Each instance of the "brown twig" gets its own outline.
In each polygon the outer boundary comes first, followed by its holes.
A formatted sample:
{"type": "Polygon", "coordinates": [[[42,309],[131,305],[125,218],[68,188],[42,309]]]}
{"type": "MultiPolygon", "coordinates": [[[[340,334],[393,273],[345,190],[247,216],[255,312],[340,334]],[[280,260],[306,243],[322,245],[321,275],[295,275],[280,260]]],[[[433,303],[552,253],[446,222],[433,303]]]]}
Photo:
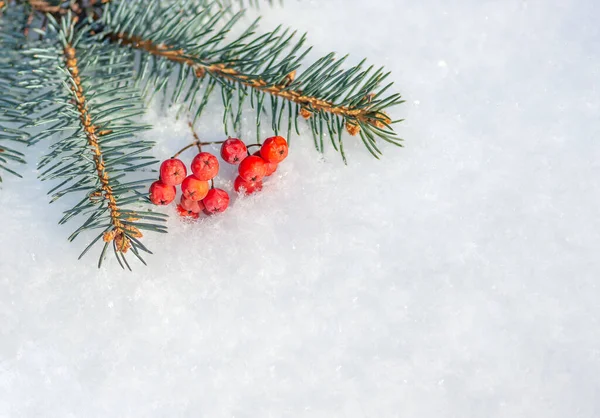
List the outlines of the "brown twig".
{"type": "Polygon", "coordinates": [[[201,144],[199,141],[195,141],[187,145],[181,149],[170,158],[176,158],[181,154],[187,150],[195,146],[199,146],[201,144]]]}
{"type": "MultiPolygon", "coordinates": [[[[54,15],[64,15],[71,11],[75,14],[80,14],[83,10],[82,2],[81,0],[71,3],[70,3],[68,7],[57,6],[51,5],[48,1],[44,0],[28,0],[29,3],[33,10],[42,13],[48,13],[54,15]]],[[[89,3],[90,6],[97,6],[108,3],[112,0],[91,0],[89,3]]]]}
{"type": "Polygon", "coordinates": [[[188,123],[188,125],[190,128],[193,136],[196,142],[199,152],[202,152],[202,144],[199,137],[196,132],[194,128],[193,124],[190,120],[188,123]]]}
{"type": "Polygon", "coordinates": [[[181,149],[175,154],[170,158],[176,158],[181,154],[187,150],[195,146],[198,146],[200,150],[200,146],[209,145],[219,144],[223,144],[225,141],[204,142],[197,140],[187,145],[181,149]]]}
{"type": "Polygon", "coordinates": [[[99,142],[99,138],[112,132],[109,130],[98,130],[98,126],[94,125],[87,107],[87,102],[80,76],[77,58],[75,49],[68,44],[63,51],[68,72],[73,80],[72,91],[75,95],[75,103],[83,129],[87,138],[88,144],[93,154],[93,159],[97,174],[100,181],[100,188],[96,192],[91,194],[89,198],[102,198],[107,201],[111,219],[112,229],[104,234],[103,238],[105,242],[114,242],[119,252],[126,253],[131,246],[131,242],[127,235],[129,234],[137,238],[142,236],[141,232],[133,226],[124,224],[121,220],[121,214],[116,199],[109,181],[109,176],[106,171],[101,148],[99,142]]]}
{"type": "Polygon", "coordinates": [[[74,3],[68,8],[63,7],[59,5],[56,6],[52,5],[45,0],[28,0],[28,1],[33,10],[43,13],[56,14],[62,15],[65,14],[74,7],[80,8],[79,7],[78,3],[74,3]]]}
{"type": "MultiPolygon", "coordinates": [[[[228,68],[221,64],[202,64],[197,62],[196,57],[186,54],[184,50],[176,50],[164,45],[158,45],[149,40],[123,33],[112,33],[107,35],[108,39],[114,42],[148,52],[149,54],[192,67],[196,76],[201,79],[208,72],[217,77],[223,78],[290,101],[300,105],[302,116],[309,119],[313,111],[322,111],[352,119],[358,122],[367,123],[379,127],[383,126],[380,119],[390,122],[389,118],[384,113],[379,113],[374,117],[372,111],[368,108],[358,108],[336,105],[331,102],[314,97],[303,95],[301,91],[290,90],[286,89],[295,77],[295,72],[289,74],[282,84],[276,85],[270,85],[261,78],[256,78],[241,74],[232,68],[228,68]]],[[[350,129],[349,132],[354,134],[358,133],[356,129],[350,129]]]]}
{"type": "Polygon", "coordinates": [[[31,11],[31,12],[28,17],[26,23],[23,33],[23,34],[26,39],[29,35],[30,30],[32,22],[33,22],[35,15],[34,11],[31,11]]]}

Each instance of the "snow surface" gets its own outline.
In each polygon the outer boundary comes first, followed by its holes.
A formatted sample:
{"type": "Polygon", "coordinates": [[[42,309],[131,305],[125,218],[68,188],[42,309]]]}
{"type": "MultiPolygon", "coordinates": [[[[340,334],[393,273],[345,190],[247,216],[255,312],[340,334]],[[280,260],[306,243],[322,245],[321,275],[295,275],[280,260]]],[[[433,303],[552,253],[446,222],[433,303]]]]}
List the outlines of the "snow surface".
{"type": "MultiPolygon", "coordinates": [[[[72,228],[55,224],[70,201],[46,205],[47,184],[39,184],[32,164],[23,181],[8,180],[0,192],[0,417],[505,417],[600,417],[600,241],[600,54],[599,1],[352,0],[286,1],[285,8],[263,9],[265,29],[282,22],[308,33],[316,56],[334,50],[388,66],[408,102],[393,115],[407,120],[398,130],[406,140],[405,150],[384,145],[384,161],[376,162],[359,143],[348,142],[349,167],[330,150],[323,159],[313,148],[310,134],[294,140],[291,155],[260,196],[236,201],[227,214],[191,226],[171,219],[169,236],[148,235],[144,242],[156,252],[147,268],[136,264],[134,273],[123,272],[112,258],[102,270],[95,269],[95,255],[74,261],[86,242],[67,243],[72,228]]],[[[155,152],[162,159],[191,139],[184,121],[175,121],[172,115],[152,114],[147,117],[157,127],[149,134],[161,141],[155,152]]],[[[220,115],[217,110],[198,126],[205,139],[220,139],[220,115]]]]}

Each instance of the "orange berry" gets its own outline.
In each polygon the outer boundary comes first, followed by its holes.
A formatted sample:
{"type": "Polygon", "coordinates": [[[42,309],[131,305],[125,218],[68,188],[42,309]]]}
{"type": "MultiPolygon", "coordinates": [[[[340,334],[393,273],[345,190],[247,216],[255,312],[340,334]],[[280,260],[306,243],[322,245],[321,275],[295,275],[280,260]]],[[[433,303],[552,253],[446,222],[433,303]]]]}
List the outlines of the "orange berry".
{"type": "Polygon", "coordinates": [[[266,138],[260,150],[261,155],[263,159],[269,162],[278,164],[286,158],[288,154],[288,146],[287,142],[284,137],[278,136],[266,138]]]}
{"type": "Polygon", "coordinates": [[[194,212],[186,209],[180,204],[177,205],[177,210],[180,216],[185,217],[189,217],[194,219],[198,219],[199,215],[199,213],[198,212],[194,212]]]}
{"type": "Polygon", "coordinates": [[[182,193],[185,198],[190,200],[197,201],[202,200],[207,194],[209,190],[209,182],[197,179],[194,175],[190,175],[183,180],[181,187],[182,193]]]}

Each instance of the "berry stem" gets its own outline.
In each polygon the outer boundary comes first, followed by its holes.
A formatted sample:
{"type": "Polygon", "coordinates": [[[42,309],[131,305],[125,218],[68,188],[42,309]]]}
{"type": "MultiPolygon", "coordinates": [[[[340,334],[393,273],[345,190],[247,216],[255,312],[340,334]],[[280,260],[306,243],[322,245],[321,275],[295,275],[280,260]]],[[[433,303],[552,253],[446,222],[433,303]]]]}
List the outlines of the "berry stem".
{"type": "Polygon", "coordinates": [[[187,145],[181,149],[170,158],[176,158],[181,154],[188,149],[189,149],[200,144],[200,142],[199,141],[195,141],[187,145]]]}
{"type": "Polygon", "coordinates": [[[197,147],[199,152],[202,152],[202,146],[204,145],[223,144],[225,141],[202,142],[197,134],[191,121],[189,121],[188,124],[190,128],[195,141],[187,145],[181,149],[175,154],[170,158],[175,158],[185,151],[195,146],[197,147]]]}
{"type": "Polygon", "coordinates": [[[200,146],[211,145],[217,144],[221,144],[225,141],[202,142],[200,141],[193,141],[193,142],[187,145],[181,149],[175,154],[170,158],[177,158],[180,154],[189,149],[195,146],[198,146],[198,148],[201,152],[201,150],[200,146]]]}
{"type": "Polygon", "coordinates": [[[248,150],[248,156],[252,155],[251,154],[249,150],[251,147],[255,147],[256,146],[260,147],[263,145],[259,143],[255,143],[257,144],[250,144],[246,146],[248,150]]]}
{"type": "Polygon", "coordinates": [[[192,132],[192,134],[194,138],[196,141],[195,141],[198,148],[199,153],[203,152],[202,151],[202,147],[201,149],[202,144],[195,130],[192,122],[190,121],[189,120],[188,125],[192,132]]]}

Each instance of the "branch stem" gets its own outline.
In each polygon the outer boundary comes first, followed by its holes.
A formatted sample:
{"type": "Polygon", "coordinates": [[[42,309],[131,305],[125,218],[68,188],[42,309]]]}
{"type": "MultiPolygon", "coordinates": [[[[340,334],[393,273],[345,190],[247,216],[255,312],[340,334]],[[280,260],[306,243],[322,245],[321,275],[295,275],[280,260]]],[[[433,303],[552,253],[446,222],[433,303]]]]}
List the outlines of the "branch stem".
{"type": "Polygon", "coordinates": [[[199,150],[201,145],[200,141],[195,141],[187,145],[174,154],[171,158],[173,159],[178,157],[181,154],[187,150],[195,146],[199,146],[199,150]]]}
{"type": "Polygon", "coordinates": [[[121,214],[114,194],[110,183],[110,179],[105,167],[104,159],[101,147],[99,143],[99,138],[112,132],[109,130],[100,130],[93,122],[89,111],[84,89],[81,81],[76,51],[71,45],[67,44],[63,51],[65,61],[67,69],[73,81],[71,90],[75,96],[75,104],[83,130],[86,136],[90,149],[93,154],[93,160],[100,185],[99,189],[90,195],[91,199],[100,197],[105,200],[110,211],[112,229],[104,234],[104,242],[115,241],[118,251],[124,253],[130,248],[131,243],[126,235],[127,231],[141,237],[141,233],[137,228],[123,224],[121,220],[121,214]]]}
{"type": "Polygon", "coordinates": [[[193,124],[190,120],[188,123],[188,125],[196,142],[196,144],[198,148],[199,153],[203,152],[202,151],[202,147],[201,149],[202,144],[199,137],[196,132],[194,128],[193,124]]]}
{"type": "MultiPolygon", "coordinates": [[[[46,14],[46,13],[54,15],[64,15],[71,11],[76,15],[80,14],[84,9],[82,3],[84,3],[80,0],[74,2],[70,2],[67,7],[59,5],[54,5],[50,4],[47,0],[27,0],[32,9],[38,12],[46,14]]],[[[92,0],[89,2],[89,6],[97,6],[108,3],[112,0],[92,0]]]]}
{"type": "Polygon", "coordinates": [[[274,85],[268,83],[259,76],[250,76],[241,73],[220,63],[201,63],[196,56],[188,54],[183,49],[174,49],[166,45],[156,44],[150,40],[123,32],[107,34],[107,38],[113,42],[141,50],[155,56],[164,58],[174,62],[190,66],[194,71],[196,77],[201,78],[205,76],[207,72],[216,77],[228,80],[295,103],[303,109],[305,117],[310,117],[312,113],[321,111],[377,126],[379,119],[387,120],[387,116],[381,112],[374,118],[373,113],[368,107],[357,107],[337,105],[329,101],[323,100],[316,97],[305,95],[299,90],[293,90],[288,87],[295,75],[291,74],[283,83],[274,85]]]}

